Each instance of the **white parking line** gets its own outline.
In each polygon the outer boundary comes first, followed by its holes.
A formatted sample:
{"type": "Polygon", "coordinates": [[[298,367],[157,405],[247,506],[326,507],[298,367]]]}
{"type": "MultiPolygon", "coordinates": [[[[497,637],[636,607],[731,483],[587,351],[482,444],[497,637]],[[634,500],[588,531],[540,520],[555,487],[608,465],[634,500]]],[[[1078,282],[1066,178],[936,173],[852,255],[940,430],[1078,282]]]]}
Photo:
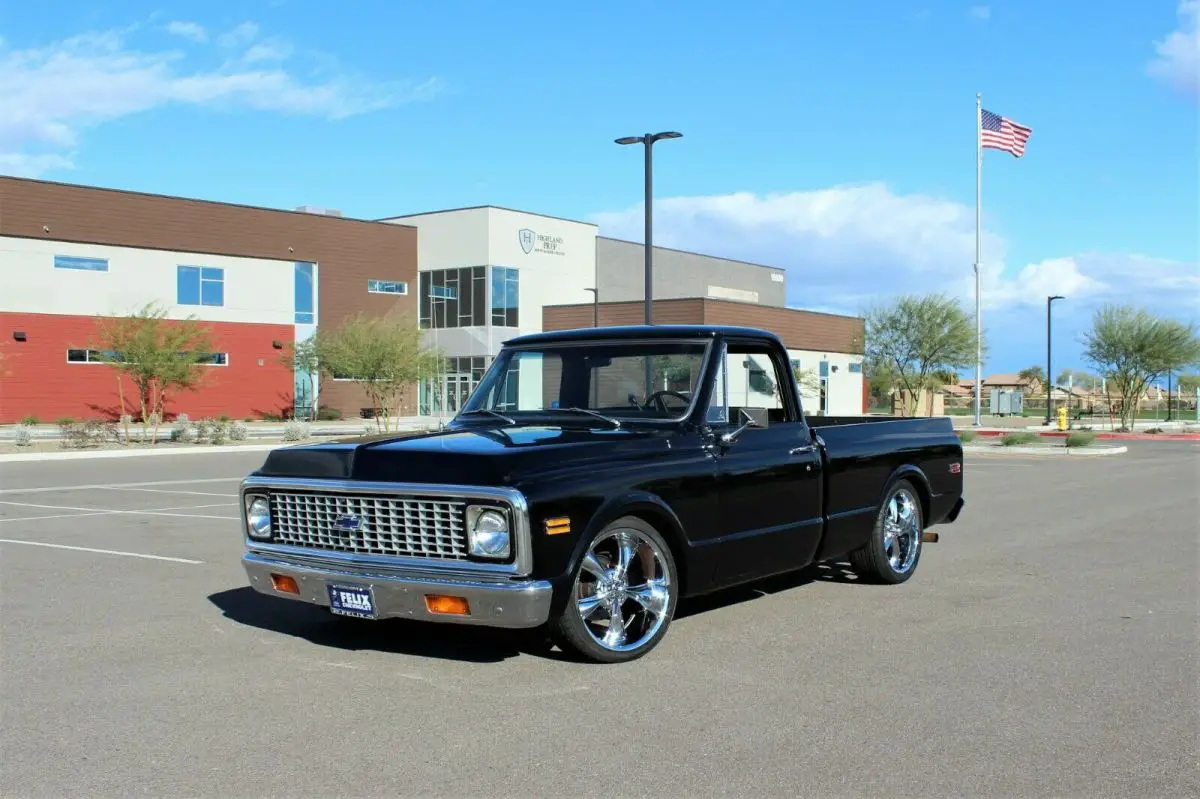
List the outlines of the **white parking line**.
{"type": "Polygon", "coordinates": [[[239,482],[244,478],[241,476],[230,477],[136,482],[113,484],[96,484],[47,486],[27,488],[0,489],[0,495],[11,494],[40,493],[48,493],[90,489],[111,489],[118,488],[202,484],[224,482],[239,482]]]}
{"type": "Polygon", "coordinates": [[[199,509],[209,507],[228,507],[230,503],[221,503],[217,505],[187,506],[173,508],[138,510],[112,509],[72,506],[51,505],[6,501],[0,501],[0,505],[36,508],[43,509],[81,511],[80,515],[142,515],[202,519],[213,519],[229,521],[236,521],[240,517],[204,514],[176,513],[167,511],[195,508],[199,509]]]}
{"type": "Polygon", "coordinates": [[[102,512],[77,513],[45,515],[28,517],[12,517],[0,518],[0,524],[12,522],[23,522],[39,520],[78,518],[111,515],[107,510],[102,512]]]}
{"type": "Polygon", "coordinates": [[[154,493],[175,494],[205,496],[226,497],[231,497],[236,496],[236,493],[224,493],[193,491],[170,489],[161,489],[130,487],[110,487],[105,490],[118,491],[147,492],[154,493]]]}
{"type": "Polygon", "coordinates": [[[0,544],[11,544],[35,546],[112,555],[156,560],[174,562],[195,565],[202,565],[203,561],[172,557],[130,552],[55,544],[49,543],[7,539],[0,539],[0,544]]]}

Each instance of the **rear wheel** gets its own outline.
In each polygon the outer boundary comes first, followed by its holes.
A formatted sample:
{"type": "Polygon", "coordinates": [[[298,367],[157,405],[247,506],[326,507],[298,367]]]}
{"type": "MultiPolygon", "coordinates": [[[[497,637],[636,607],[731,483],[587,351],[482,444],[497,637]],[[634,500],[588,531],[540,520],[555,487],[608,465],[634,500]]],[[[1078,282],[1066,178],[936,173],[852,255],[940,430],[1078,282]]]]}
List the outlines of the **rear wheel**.
{"type": "Polygon", "coordinates": [[[624,517],[609,524],[592,538],[577,569],[565,605],[550,626],[554,641],[565,651],[596,662],[607,663],[627,662],[643,656],[657,645],[665,635],[676,608],[679,587],[676,566],[669,547],[657,530],[637,517],[624,517]]]}
{"type": "Polygon", "coordinates": [[[921,555],[924,526],[921,505],[915,489],[908,480],[900,480],[892,485],[885,498],[870,538],[864,546],[850,554],[851,565],[861,579],[879,583],[898,584],[909,579],[917,567],[921,555]]]}

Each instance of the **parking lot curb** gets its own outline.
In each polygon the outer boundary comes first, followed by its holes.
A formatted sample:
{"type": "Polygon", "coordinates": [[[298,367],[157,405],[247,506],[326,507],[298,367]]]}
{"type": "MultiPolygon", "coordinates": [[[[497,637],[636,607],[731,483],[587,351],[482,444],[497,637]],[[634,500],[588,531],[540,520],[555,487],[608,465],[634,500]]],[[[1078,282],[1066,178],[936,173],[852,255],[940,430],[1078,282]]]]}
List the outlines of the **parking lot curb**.
{"type": "Polygon", "coordinates": [[[967,446],[962,447],[965,453],[993,454],[1032,455],[1047,457],[1099,457],[1120,455],[1127,452],[1128,447],[1124,446],[1080,447],[1058,447],[1050,448],[1046,447],[1014,446],[967,446]]]}
{"type": "Polygon", "coordinates": [[[0,463],[119,458],[179,455],[192,455],[268,451],[301,442],[279,442],[271,444],[230,445],[123,450],[119,449],[106,450],[24,453],[8,453],[0,454],[0,463]]]}

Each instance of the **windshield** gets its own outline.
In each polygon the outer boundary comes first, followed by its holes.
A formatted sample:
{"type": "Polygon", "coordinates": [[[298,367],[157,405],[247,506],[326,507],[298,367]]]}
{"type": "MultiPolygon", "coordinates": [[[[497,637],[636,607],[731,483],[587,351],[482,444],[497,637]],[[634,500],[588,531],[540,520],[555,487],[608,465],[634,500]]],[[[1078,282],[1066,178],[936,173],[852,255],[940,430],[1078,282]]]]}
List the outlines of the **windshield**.
{"type": "Polygon", "coordinates": [[[591,411],[613,419],[677,420],[685,416],[692,404],[709,343],[705,341],[663,341],[625,342],[573,342],[529,348],[504,348],[464,407],[461,414],[504,415],[518,422],[524,414],[541,416],[574,413],[584,419],[596,415],[580,412],[591,411]]]}

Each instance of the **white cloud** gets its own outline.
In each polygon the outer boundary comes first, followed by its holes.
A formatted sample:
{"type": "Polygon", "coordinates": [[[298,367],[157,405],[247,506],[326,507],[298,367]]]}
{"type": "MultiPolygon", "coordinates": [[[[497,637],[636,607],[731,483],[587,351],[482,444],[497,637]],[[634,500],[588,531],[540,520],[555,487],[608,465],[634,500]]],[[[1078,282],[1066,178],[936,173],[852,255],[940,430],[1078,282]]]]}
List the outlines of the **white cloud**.
{"type": "Polygon", "coordinates": [[[259,30],[257,24],[250,22],[244,22],[217,37],[217,44],[224,48],[232,49],[248,45],[257,38],[259,30]]]}
{"type": "Polygon", "coordinates": [[[1178,7],[1179,28],[1155,43],[1156,56],[1147,67],[1148,73],[1196,99],[1200,99],[1200,0],[1181,0],[1178,7]]]}
{"type": "MultiPolygon", "coordinates": [[[[437,78],[418,83],[374,83],[323,64],[320,80],[300,76],[298,72],[284,69],[279,62],[292,54],[289,43],[275,38],[262,40],[220,66],[208,68],[191,65],[206,53],[188,55],[176,50],[143,51],[127,45],[124,32],[85,33],[40,48],[0,50],[0,96],[5,98],[4,114],[0,114],[0,170],[32,174],[71,166],[70,150],[78,146],[81,133],[87,128],[137,113],[178,104],[308,115],[339,119],[434,97],[443,86],[437,78]]],[[[248,44],[259,33],[254,26],[243,25],[223,35],[224,41],[248,44]]]]}
{"type": "MultiPolygon", "coordinates": [[[[655,244],[783,267],[787,270],[788,303],[797,307],[834,309],[858,314],[875,302],[903,293],[943,291],[962,298],[974,307],[975,207],[928,195],[898,195],[882,184],[874,183],[760,196],[745,192],[719,196],[665,198],[655,202],[655,244]]],[[[1139,255],[1089,253],[1050,258],[1015,270],[1007,270],[1005,239],[988,230],[985,216],[984,265],[981,278],[986,321],[988,310],[1019,309],[1044,303],[1047,293],[1071,296],[1077,308],[1092,307],[1106,300],[1137,302],[1187,317],[1196,314],[1200,288],[1200,265],[1139,255]]],[[[644,215],[641,204],[626,210],[593,215],[602,235],[640,241],[644,215]]]]}
{"type": "Polygon", "coordinates": [[[170,34],[196,42],[204,43],[208,39],[207,33],[203,27],[196,23],[183,21],[172,21],[166,25],[166,31],[170,34]]]}
{"type": "Polygon", "coordinates": [[[987,21],[991,15],[991,10],[989,6],[981,5],[977,5],[969,8],[969,16],[973,19],[979,21],[987,21]]]}

